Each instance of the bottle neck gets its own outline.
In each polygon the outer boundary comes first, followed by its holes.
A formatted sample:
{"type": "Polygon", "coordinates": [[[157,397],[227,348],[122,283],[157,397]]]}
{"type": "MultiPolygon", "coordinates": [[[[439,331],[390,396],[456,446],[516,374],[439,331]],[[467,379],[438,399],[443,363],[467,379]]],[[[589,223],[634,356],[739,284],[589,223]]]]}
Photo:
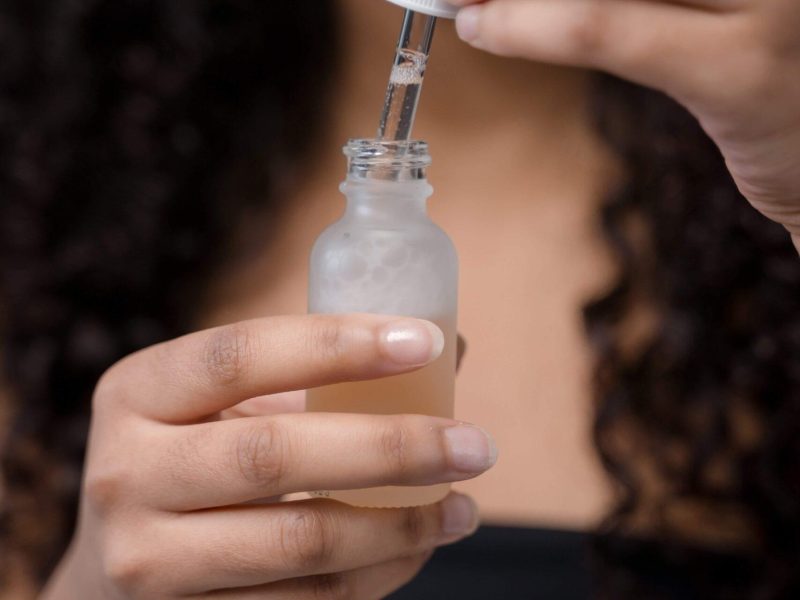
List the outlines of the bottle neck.
{"type": "Polygon", "coordinates": [[[425,179],[408,181],[365,180],[350,176],[342,185],[340,189],[347,199],[346,218],[365,221],[383,226],[395,226],[403,222],[427,220],[427,201],[434,190],[425,179]]]}

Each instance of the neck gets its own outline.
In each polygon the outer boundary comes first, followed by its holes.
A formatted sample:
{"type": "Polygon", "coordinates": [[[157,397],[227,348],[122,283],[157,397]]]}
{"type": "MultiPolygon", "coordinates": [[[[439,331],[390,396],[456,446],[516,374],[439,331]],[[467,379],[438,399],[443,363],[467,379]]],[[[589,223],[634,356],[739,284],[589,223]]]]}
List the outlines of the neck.
{"type": "Polygon", "coordinates": [[[347,197],[346,216],[356,220],[368,221],[374,225],[381,224],[391,229],[408,222],[414,222],[427,219],[427,200],[433,191],[426,180],[401,182],[349,179],[341,188],[347,197]]]}

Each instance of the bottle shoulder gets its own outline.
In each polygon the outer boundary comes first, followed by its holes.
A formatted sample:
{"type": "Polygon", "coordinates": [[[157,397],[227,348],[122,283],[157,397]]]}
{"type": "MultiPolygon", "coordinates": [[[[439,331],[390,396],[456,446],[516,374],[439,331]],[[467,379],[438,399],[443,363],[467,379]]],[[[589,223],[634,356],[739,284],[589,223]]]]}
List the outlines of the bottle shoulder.
{"type": "Polygon", "coordinates": [[[444,246],[448,246],[455,250],[454,244],[446,231],[430,219],[417,219],[413,221],[375,224],[367,223],[345,216],[330,225],[320,233],[314,245],[340,244],[345,245],[351,244],[355,239],[382,239],[387,243],[410,244],[429,242],[437,242],[444,246]]]}
{"type": "Polygon", "coordinates": [[[374,227],[343,219],[327,228],[318,239],[311,256],[309,306],[313,312],[373,312],[389,314],[403,314],[428,317],[454,313],[457,302],[458,272],[458,258],[453,243],[443,230],[429,221],[409,227],[404,223],[395,227],[374,227]]]}
{"type": "Polygon", "coordinates": [[[380,227],[369,226],[346,219],[341,219],[324,230],[315,242],[311,256],[312,264],[330,264],[331,259],[336,262],[349,255],[367,256],[378,255],[391,265],[395,257],[411,256],[428,257],[426,262],[432,266],[440,269],[448,265],[458,269],[458,256],[454,243],[445,231],[429,219],[412,225],[404,224],[393,227],[384,226],[380,227]]]}

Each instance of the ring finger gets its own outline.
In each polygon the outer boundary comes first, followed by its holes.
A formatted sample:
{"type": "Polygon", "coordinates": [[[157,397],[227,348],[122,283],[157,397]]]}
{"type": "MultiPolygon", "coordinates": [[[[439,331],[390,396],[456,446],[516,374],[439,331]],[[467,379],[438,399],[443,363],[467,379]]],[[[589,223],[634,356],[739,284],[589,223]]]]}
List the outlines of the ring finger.
{"type": "Polygon", "coordinates": [[[473,501],[465,496],[451,493],[442,503],[430,506],[402,509],[361,509],[330,501],[304,501],[265,506],[247,506],[182,515],[170,520],[163,531],[164,539],[180,540],[183,549],[179,555],[164,547],[161,560],[163,573],[189,583],[183,594],[204,593],[212,590],[263,585],[289,579],[348,571],[413,555],[459,540],[475,531],[478,525],[478,513],[473,501]]]}

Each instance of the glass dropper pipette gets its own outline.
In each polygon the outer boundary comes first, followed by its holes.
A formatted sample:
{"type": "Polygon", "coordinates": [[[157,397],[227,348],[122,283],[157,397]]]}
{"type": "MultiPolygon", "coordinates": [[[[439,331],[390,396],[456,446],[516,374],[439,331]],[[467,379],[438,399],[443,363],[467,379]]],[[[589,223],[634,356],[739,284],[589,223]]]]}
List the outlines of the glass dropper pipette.
{"type": "Polygon", "coordinates": [[[410,10],[406,10],[389,83],[378,134],[378,139],[390,141],[408,141],[411,136],[434,34],[437,18],[410,10]]]}

